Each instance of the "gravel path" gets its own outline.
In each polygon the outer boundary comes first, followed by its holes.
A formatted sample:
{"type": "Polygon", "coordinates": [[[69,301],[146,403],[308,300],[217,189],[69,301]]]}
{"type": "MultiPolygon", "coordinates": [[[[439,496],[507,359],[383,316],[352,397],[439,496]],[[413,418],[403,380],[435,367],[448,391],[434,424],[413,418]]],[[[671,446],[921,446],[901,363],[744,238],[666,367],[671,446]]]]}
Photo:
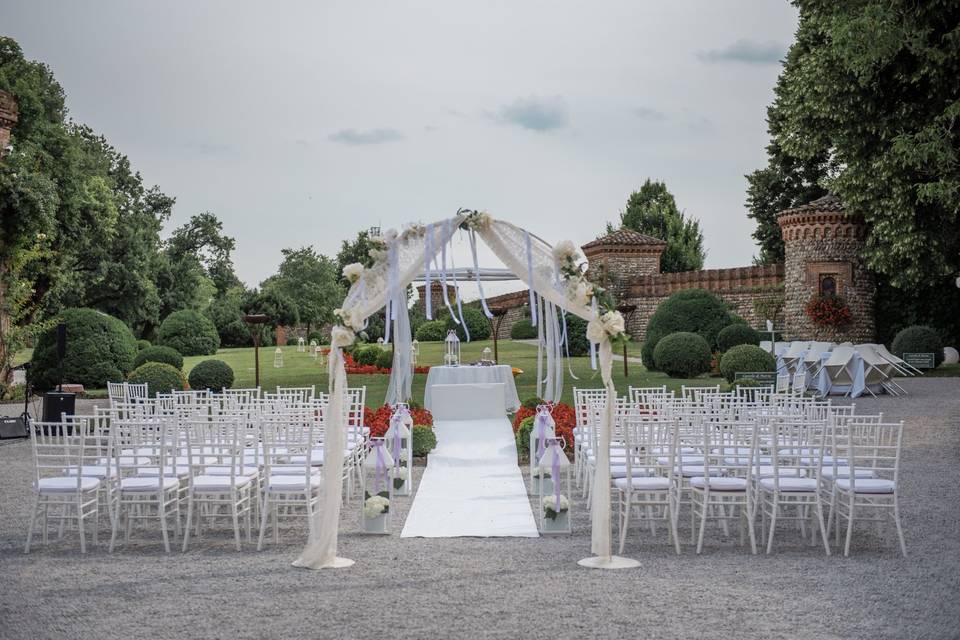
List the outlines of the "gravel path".
{"type": "Polygon", "coordinates": [[[909,558],[900,558],[891,526],[879,538],[870,526],[855,536],[852,557],[829,557],[801,543],[791,529],[782,529],[774,556],[753,556],[717,531],[709,532],[703,556],[695,556],[688,544],[680,558],[674,555],[663,534],[654,539],[631,535],[626,554],[643,562],[638,570],[602,572],[578,568],[575,561],[589,555],[589,523],[578,501],[573,536],[530,539],[399,539],[399,529],[412,498],[397,499],[393,535],[385,538],[359,535],[356,503],[344,510],[340,554],[358,561],[352,569],[314,572],[289,567],[304,539],[303,527],[291,526],[283,532],[282,545],[257,553],[251,544],[241,553],[234,551],[228,531],[210,532],[187,553],[162,554],[158,533],[141,532],[130,545],[109,556],[103,545],[83,558],[74,535],[24,556],[22,549],[29,509],[31,463],[26,442],[0,447],[0,638],[385,638],[520,638],[609,637],[636,638],[955,638],[960,636],[960,503],[954,490],[960,453],[960,379],[908,380],[909,397],[857,401],[864,412],[883,411],[888,417],[907,419],[903,465],[903,513],[909,558]]]}

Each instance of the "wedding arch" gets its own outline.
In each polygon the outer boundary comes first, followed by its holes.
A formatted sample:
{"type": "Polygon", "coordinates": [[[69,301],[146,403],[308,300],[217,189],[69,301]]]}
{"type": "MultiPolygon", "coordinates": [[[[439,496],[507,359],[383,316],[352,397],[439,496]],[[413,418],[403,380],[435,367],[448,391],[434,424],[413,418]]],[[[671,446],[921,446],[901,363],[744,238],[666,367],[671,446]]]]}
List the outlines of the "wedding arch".
{"type": "MultiPolygon", "coordinates": [[[[447,294],[448,254],[448,247],[456,231],[463,229],[468,236],[483,313],[493,317],[485,301],[477,260],[477,239],[482,239],[498,259],[530,288],[532,322],[537,323],[547,343],[547,399],[558,399],[562,382],[561,332],[557,313],[571,313],[588,321],[587,336],[591,344],[591,358],[598,363],[607,398],[598,431],[598,452],[592,504],[591,552],[595,555],[579,562],[584,566],[607,568],[635,566],[635,561],[611,555],[611,528],[609,446],[617,394],[612,380],[612,344],[626,340],[624,321],[609,293],[586,279],[579,251],[571,241],[563,241],[553,247],[528,231],[479,211],[459,210],[454,217],[430,224],[411,224],[400,233],[392,230],[373,240],[371,267],[353,263],[343,270],[351,285],[341,309],[335,311],[339,323],[332,330],[329,363],[330,395],[324,451],[323,481],[324,491],[320,510],[316,512],[315,534],[293,565],[308,568],[350,567],[354,561],[337,556],[338,530],[343,487],[341,480],[344,461],[347,380],[342,349],[354,342],[357,333],[364,330],[371,315],[386,307],[386,339],[395,341],[393,366],[387,394],[387,403],[409,400],[413,373],[410,363],[412,339],[407,308],[406,286],[416,279],[424,279],[428,293],[434,278],[441,283],[445,305],[456,321],[463,310],[459,296],[451,303],[447,294]]],[[[426,317],[432,317],[431,296],[425,296],[426,317]]]]}

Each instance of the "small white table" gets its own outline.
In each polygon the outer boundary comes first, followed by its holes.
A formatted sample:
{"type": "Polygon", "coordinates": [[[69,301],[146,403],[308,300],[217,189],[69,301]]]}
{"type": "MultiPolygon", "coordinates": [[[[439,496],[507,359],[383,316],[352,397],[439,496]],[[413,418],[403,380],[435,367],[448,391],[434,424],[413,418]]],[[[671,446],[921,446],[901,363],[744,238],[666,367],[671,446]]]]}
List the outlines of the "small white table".
{"type": "Polygon", "coordinates": [[[429,371],[424,394],[424,407],[432,411],[432,386],[439,384],[465,384],[488,383],[502,383],[504,387],[504,413],[511,413],[519,409],[520,405],[511,366],[505,365],[483,366],[464,365],[460,366],[432,366],[429,371]]]}

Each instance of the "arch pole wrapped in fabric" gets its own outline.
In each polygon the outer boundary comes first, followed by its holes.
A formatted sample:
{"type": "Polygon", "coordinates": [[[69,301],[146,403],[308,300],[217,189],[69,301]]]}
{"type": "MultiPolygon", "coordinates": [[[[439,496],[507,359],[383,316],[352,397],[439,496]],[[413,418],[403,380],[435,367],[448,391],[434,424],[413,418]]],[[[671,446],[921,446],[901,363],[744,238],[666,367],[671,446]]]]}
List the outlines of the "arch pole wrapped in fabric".
{"type": "MultiPolygon", "coordinates": [[[[612,380],[612,343],[627,340],[623,319],[609,293],[585,280],[581,254],[572,242],[564,241],[553,247],[537,237],[505,221],[494,220],[487,213],[461,210],[455,217],[428,225],[410,225],[401,232],[389,231],[382,237],[372,239],[371,266],[348,265],[343,272],[352,284],[341,309],[334,311],[340,322],[332,330],[330,365],[330,404],[326,424],[323,477],[324,497],[313,528],[318,532],[293,565],[316,569],[349,566],[349,561],[336,556],[342,485],[341,477],[345,435],[346,375],[342,350],[354,341],[356,333],[362,331],[371,315],[391,303],[387,323],[393,323],[393,335],[404,340],[409,329],[400,318],[407,313],[401,293],[442,253],[458,229],[470,235],[471,246],[479,236],[505,265],[545,302],[588,321],[587,338],[599,347],[599,365],[606,392],[606,406],[599,429],[599,448],[592,504],[591,557],[581,562],[585,567],[616,568],[639,565],[636,561],[611,555],[611,528],[609,443],[613,424],[616,393],[612,380]]],[[[409,398],[408,367],[394,366],[389,387],[391,401],[403,401],[409,398]]],[[[549,371],[563,375],[555,360],[561,352],[556,348],[547,350],[549,371]]],[[[554,323],[548,334],[559,340],[558,327],[554,323]]],[[[445,282],[445,259],[438,278],[445,282]]],[[[551,376],[550,382],[557,390],[558,381],[551,376]]]]}

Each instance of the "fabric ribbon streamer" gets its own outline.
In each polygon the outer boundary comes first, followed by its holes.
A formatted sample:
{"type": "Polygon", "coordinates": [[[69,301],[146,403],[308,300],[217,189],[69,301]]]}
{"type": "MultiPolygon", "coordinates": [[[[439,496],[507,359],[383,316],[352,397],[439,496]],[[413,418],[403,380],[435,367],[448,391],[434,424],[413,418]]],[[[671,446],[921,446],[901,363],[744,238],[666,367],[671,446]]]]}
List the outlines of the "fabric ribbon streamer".
{"type": "MultiPolygon", "coordinates": [[[[444,223],[443,241],[441,247],[441,268],[442,294],[444,302],[451,316],[455,323],[459,324],[460,322],[455,313],[451,302],[449,298],[447,280],[447,246],[452,235],[451,226],[452,221],[448,219],[444,223]]],[[[451,269],[452,267],[452,255],[451,257],[451,269]]]]}
{"type": "Polygon", "coordinates": [[[534,425],[536,436],[536,443],[537,445],[535,459],[539,461],[544,454],[548,429],[552,430],[556,427],[551,414],[552,408],[549,404],[542,404],[537,407],[537,412],[534,425]]]}
{"type": "Polygon", "coordinates": [[[434,236],[434,224],[427,224],[426,231],[424,257],[425,287],[425,299],[424,303],[425,313],[426,320],[432,320],[432,293],[431,264],[434,254],[433,244],[434,236]]]}
{"type": "Polygon", "coordinates": [[[388,486],[387,471],[388,466],[386,462],[384,448],[385,442],[381,439],[372,439],[369,443],[369,448],[374,452],[376,464],[374,478],[374,494],[379,493],[381,482],[383,482],[384,486],[388,486]]]}
{"type": "Polygon", "coordinates": [[[406,418],[410,416],[409,409],[406,404],[398,404],[390,419],[392,435],[394,466],[398,471],[401,465],[400,461],[402,441],[401,429],[406,418]]]}
{"type": "Polygon", "coordinates": [[[487,304],[484,293],[482,282],[480,275],[476,242],[476,233],[472,229],[469,234],[469,241],[474,267],[475,276],[481,303],[483,311],[487,318],[492,318],[494,317],[487,304]]]}
{"type": "Polygon", "coordinates": [[[538,326],[536,303],[536,295],[534,289],[532,240],[528,231],[524,231],[526,254],[529,294],[529,304],[531,312],[531,326],[538,326]]]}

